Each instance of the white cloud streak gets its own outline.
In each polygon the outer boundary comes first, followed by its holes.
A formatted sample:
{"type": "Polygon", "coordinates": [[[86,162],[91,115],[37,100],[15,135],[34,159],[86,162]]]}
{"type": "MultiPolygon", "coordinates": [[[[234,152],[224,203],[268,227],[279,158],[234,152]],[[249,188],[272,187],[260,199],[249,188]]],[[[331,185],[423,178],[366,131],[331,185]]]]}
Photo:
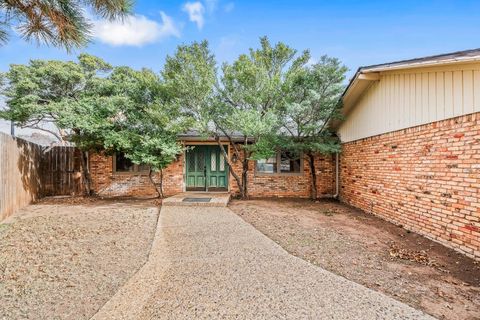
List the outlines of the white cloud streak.
{"type": "Polygon", "coordinates": [[[205,13],[205,8],[201,2],[197,1],[195,2],[189,2],[185,3],[183,7],[183,11],[187,12],[189,16],[190,21],[196,23],[197,27],[200,29],[202,29],[204,25],[205,21],[204,15],[205,13]]]}
{"type": "Polygon", "coordinates": [[[114,46],[142,46],[146,44],[157,42],[170,37],[180,37],[180,31],[176,26],[172,18],[167,15],[163,12],[160,12],[161,19],[161,23],[157,21],[148,19],[148,18],[142,15],[133,15],[126,18],[122,21],[116,21],[98,20],[94,21],[93,36],[102,42],[114,46]]]}

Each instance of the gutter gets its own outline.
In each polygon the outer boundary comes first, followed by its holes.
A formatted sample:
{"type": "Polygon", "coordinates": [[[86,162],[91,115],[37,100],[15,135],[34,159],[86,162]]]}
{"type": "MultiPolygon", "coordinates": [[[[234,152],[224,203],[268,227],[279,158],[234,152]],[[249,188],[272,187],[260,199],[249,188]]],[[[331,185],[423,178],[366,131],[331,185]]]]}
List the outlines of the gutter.
{"type": "Polygon", "coordinates": [[[333,196],[334,199],[338,199],[339,193],[339,181],[339,152],[336,152],[335,155],[335,193],[333,196]]]}

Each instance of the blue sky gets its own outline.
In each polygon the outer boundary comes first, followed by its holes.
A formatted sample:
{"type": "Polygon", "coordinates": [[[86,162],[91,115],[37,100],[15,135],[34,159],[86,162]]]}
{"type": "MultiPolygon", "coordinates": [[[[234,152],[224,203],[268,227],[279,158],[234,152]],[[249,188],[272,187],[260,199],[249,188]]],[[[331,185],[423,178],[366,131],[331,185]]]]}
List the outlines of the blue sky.
{"type": "Polygon", "coordinates": [[[480,47],[480,1],[275,1],[208,0],[170,1],[137,1],[134,8],[134,16],[123,26],[99,20],[95,21],[95,39],[90,45],[69,55],[61,49],[40,47],[26,43],[14,35],[8,44],[0,48],[0,71],[7,71],[9,63],[27,63],[29,59],[74,59],[81,51],[97,55],[115,65],[126,65],[136,68],[147,67],[159,72],[167,54],[172,54],[178,44],[207,39],[219,61],[231,61],[251,47],[257,46],[259,36],[267,35],[273,42],[283,41],[299,50],[310,49],[314,60],[323,54],[339,57],[351,70],[349,76],[360,66],[428,55],[480,47]]]}

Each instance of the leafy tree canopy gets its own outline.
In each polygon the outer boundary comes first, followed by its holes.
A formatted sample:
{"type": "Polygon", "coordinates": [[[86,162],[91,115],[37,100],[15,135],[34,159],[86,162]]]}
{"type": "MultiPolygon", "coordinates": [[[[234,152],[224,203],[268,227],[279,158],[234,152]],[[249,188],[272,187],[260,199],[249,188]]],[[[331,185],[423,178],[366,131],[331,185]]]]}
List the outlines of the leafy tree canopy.
{"type": "Polygon", "coordinates": [[[25,127],[38,128],[54,135],[61,141],[71,141],[82,150],[87,151],[95,150],[108,153],[123,152],[135,163],[150,166],[152,172],[161,170],[174,160],[183,148],[177,141],[177,135],[191,125],[190,117],[184,115],[178,104],[169,102],[167,98],[168,92],[157,74],[147,69],[137,71],[127,67],[112,67],[99,58],[87,55],[81,55],[78,62],[43,61],[35,60],[26,66],[14,65],[4,76],[7,82],[3,91],[7,99],[7,110],[1,112],[0,116],[25,127]],[[46,122],[54,123],[59,132],[44,128],[40,125],[46,122]]]}
{"type": "Polygon", "coordinates": [[[297,156],[306,155],[311,168],[312,198],[316,198],[316,177],[314,160],[316,154],[328,154],[340,151],[340,143],[338,139],[328,128],[328,121],[340,117],[340,97],[344,89],[345,74],[348,69],[337,59],[326,56],[322,56],[318,63],[303,67],[290,77],[285,88],[285,105],[278,110],[282,123],[279,140],[281,146],[295,152],[297,156]]]}

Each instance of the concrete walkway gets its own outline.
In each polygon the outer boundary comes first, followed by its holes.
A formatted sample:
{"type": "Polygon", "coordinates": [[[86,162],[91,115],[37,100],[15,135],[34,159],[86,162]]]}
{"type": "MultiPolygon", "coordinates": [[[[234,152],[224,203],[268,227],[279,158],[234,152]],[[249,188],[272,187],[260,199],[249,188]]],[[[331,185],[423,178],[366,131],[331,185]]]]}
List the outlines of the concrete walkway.
{"type": "Polygon", "coordinates": [[[340,277],[291,255],[228,209],[217,207],[180,207],[171,206],[162,208],[158,228],[149,260],[139,272],[92,318],[97,319],[433,319],[423,313],[384,295],[340,277]]]}

